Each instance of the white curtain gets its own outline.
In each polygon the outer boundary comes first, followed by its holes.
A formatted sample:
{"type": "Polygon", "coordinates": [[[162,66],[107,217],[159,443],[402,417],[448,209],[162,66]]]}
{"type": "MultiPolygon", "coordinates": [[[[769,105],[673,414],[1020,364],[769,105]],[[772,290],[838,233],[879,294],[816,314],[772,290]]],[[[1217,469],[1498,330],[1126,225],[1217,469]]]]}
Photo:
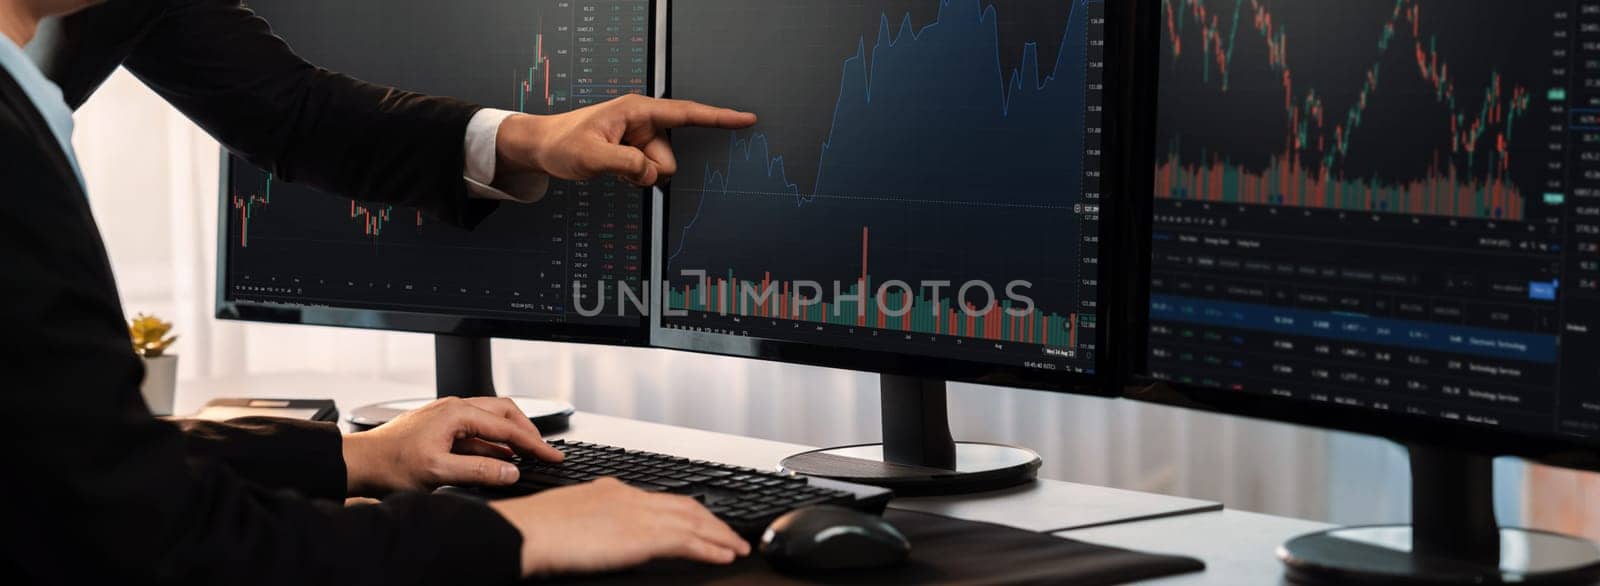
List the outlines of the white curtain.
{"type": "MultiPolygon", "coordinates": [[[[128,313],[154,312],[178,323],[181,377],[189,380],[287,373],[334,373],[421,384],[431,381],[431,339],[421,335],[221,322],[213,319],[218,211],[218,145],[124,71],[117,73],[79,113],[75,143],[128,313]]],[[[1381,441],[1140,404],[1009,389],[954,384],[951,395],[952,425],[960,438],[1015,443],[1032,447],[1046,457],[1045,477],[1218,500],[1234,508],[1349,523],[1406,520],[1406,467],[1400,450],[1381,441]]],[[[814,445],[871,441],[879,435],[876,378],[864,374],[662,351],[498,341],[496,378],[503,392],[568,399],[584,410],[814,445]]],[[[1510,463],[1502,478],[1502,521],[1519,519],[1517,467],[1510,463]]]]}

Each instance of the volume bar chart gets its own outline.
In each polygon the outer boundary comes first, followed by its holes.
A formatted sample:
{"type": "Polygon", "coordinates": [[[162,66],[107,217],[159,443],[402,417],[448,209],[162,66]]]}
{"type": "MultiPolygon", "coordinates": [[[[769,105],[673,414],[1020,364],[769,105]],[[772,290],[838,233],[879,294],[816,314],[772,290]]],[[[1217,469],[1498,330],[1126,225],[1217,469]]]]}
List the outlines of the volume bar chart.
{"type": "MultiPolygon", "coordinates": [[[[774,280],[769,272],[759,280],[741,279],[729,273],[702,286],[690,285],[669,292],[668,306],[675,310],[786,320],[842,326],[856,326],[918,334],[928,334],[1071,348],[1078,345],[1078,314],[1060,316],[1023,310],[1008,301],[990,304],[983,308],[971,304],[959,309],[950,299],[933,300],[903,290],[890,293],[880,290],[874,297],[878,302],[843,301],[831,303],[803,298],[798,282],[774,280]]],[[[848,300],[861,298],[859,287],[853,287],[838,298],[848,300]]]]}
{"type": "Polygon", "coordinates": [[[933,299],[912,290],[911,284],[878,285],[866,270],[870,262],[870,228],[862,228],[862,274],[849,290],[841,292],[832,303],[825,302],[822,284],[776,279],[767,271],[759,279],[741,278],[731,273],[668,291],[667,307],[674,310],[871,328],[921,334],[931,334],[1031,344],[1076,347],[1079,324],[1077,313],[1063,316],[1039,312],[1007,300],[998,302],[992,297],[983,298],[983,308],[971,302],[964,305],[949,296],[933,299]]]}
{"type": "Polygon", "coordinates": [[[1323,169],[1308,168],[1296,159],[1273,158],[1264,170],[1256,171],[1215,158],[1206,164],[1190,164],[1182,161],[1175,148],[1173,155],[1156,168],[1156,192],[1166,199],[1303,207],[1354,211],[1500,219],[1518,221],[1524,218],[1524,200],[1517,188],[1502,178],[1483,183],[1461,176],[1461,171],[1452,164],[1441,170],[1432,167],[1424,178],[1400,184],[1388,183],[1378,179],[1343,179],[1332,176],[1323,169]]]}

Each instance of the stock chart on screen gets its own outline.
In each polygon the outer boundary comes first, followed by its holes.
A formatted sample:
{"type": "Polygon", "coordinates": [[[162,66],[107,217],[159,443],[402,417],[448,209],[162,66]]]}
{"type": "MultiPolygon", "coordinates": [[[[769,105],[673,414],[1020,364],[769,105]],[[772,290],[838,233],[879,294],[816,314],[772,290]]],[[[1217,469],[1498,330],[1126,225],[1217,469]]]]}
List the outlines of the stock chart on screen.
{"type": "Polygon", "coordinates": [[[1210,387],[1552,434],[1600,437],[1600,189],[1600,2],[1593,0],[1161,0],[1162,38],[1156,150],[1150,369],[1157,377],[1210,387]]]}
{"type": "Polygon", "coordinates": [[[877,0],[850,2],[705,0],[671,5],[669,92],[674,96],[750,110],[762,117],[758,127],[742,131],[683,131],[673,134],[682,169],[672,186],[665,215],[663,326],[675,329],[957,358],[1062,371],[1093,372],[1095,346],[1104,4],[1098,0],[877,0]]]}
{"type": "MultiPolygon", "coordinates": [[[[588,317],[578,311],[573,283],[597,284],[579,297],[622,282],[644,290],[644,191],[611,178],[585,182],[553,182],[545,197],[534,205],[504,205],[472,232],[444,224],[408,208],[348,201],[283,181],[234,158],[228,196],[228,293],[238,300],[600,325],[635,325],[638,318],[631,308],[588,317]]],[[[416,1],[257,0],[250,4],[298,54],[317,65],[375,83],[531,114],[556,114],[647,89],[651,11],[649,0],[478,0],[458,6],[416,1]]]]}

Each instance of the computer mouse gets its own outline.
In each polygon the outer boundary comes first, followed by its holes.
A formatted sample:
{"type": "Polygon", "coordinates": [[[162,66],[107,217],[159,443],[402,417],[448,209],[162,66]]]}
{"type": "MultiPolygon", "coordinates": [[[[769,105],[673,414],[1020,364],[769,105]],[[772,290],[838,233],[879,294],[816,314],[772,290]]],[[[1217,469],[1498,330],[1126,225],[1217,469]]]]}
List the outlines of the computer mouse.
{"type": "Polygon", "coordinates": [[[763,535],[759,549],[764,559],[780,571],[800,573],[887,567],[903,563],[911,552],[910,543],[901,532],[880,517],[837,506],[815,506],[796,510],[779,517],[771,523],[763,535]]]}

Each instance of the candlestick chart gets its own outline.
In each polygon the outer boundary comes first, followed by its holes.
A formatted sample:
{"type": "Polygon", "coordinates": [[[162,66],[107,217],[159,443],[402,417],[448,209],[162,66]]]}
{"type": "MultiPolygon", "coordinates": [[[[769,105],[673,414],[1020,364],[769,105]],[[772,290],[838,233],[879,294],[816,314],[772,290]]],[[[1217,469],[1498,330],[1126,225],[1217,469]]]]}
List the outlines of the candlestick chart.
{"type": "Polygon", "coordinates": [[[533,36],[533,59],[526,68],[519,68],[515,88],[517,111],[541,114],[559,113],[623,95],[644,93],[649,67],[649,2],[584,2],[564,1],[536,3],[541,22],[552,23],[533,36]],[[569,41],[581,36],[584,41],[575,43],[569,41]]]}
{"type": "MultiPolygon", "coordinates": [[[[592,319],[577,312],[575,302],[592,283],[629,282],[644,288],[644,192],[611,177],[582,182],[552,181],[541,200],[530,204],[504,203],[470,229],[456,225],[460,218],[435,219],[396,200],[392,193],[327,194],[295,180],[294,166],[270,173],[234,156],[224,196],[231,293],[248,300],[605,325],[636,325],[638,317],[608,312],[592,319]]],[[[497,109],[554,115],[647,88],[649,0],[484,0],[447,12],[419,0],[323,2],[284,0],[253,6],[300,55],[321,66],[374,83],[430,95],[451,96],[497,109]]],[[[488,211],[488,190],[469,186],[462,168],[464,194],[439,194],[470,199],[449,208],[488,211]]]]}
{"type": "MultiPolygon", "coordinates": [[[[266,173],[262,189],[259,193],[235,194],[231,197],[231,205],[237,214],[238,244],[240,248],[248,248],[250,223],[255,214],[271,205],[273,177],[271,173],[266,173]]],[[[349,219],[362,227],[363,234],[370,238],[376,238],[382,235],[385,228],[394,221],[397,214],[395,206],[363,204],[352,200],[349,204],[349,219]]],[[[414,225],[420,228],[424,222],[422,212],[413,210],[404,215],[414,216],[414,225]]]]}
{"type": "Polygon", "coordinates": [[[1491,22],[1487,14],[1516,7],[1405,0],[1390,2],[1323,3],[1264,0],[1163,0],[1162,101],[1162,119],[1155,174],[1157,198],[1516,221],[1526,219],[1528,199],[1538,196],[1537,178],[1519,179],[1518,152],[1539,149],[1543,137],[1527,117],[1545,91],[1527,69],[1511,66],[1516,60],[1462,23],[1465,18],[1491,22]]]}

